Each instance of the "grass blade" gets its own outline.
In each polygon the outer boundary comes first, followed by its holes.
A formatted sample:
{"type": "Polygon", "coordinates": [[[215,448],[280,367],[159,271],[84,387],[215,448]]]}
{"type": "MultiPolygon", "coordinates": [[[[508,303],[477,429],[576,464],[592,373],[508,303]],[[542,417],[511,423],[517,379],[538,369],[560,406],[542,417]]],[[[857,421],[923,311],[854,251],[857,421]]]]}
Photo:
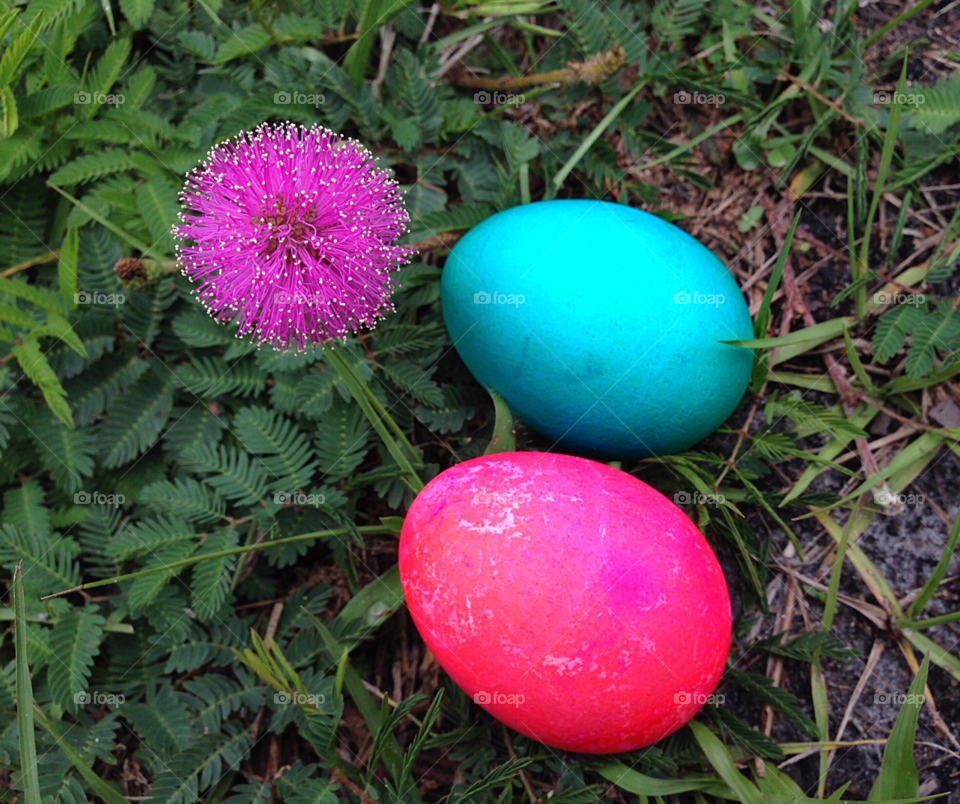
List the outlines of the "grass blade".
{"type": "Polygon", "coordinates": [[[919,712],[923,702],[923,697],[930,661],[929,655],[925,655],[922,664],[911,685],[906,701],[901,708],[884,751],[880,773],[868,797],[868,801],[874,802],[896,799],[912,798],[918,796],[919,778],[913,754],[913,749],[919,712]]]}
{"type": "Polygon", "coordinates": [[[516,451],[516,440],[513,428],[513,419],[512,414],[507,404],[496,392],[488,388],[488,392],[493,400],[496,415],[493,435],[484,455],[516,451]]]}
{"type": "Polygon", "coordinates": [[[696,721],[692,721],[688,724],[693,732],[696,739],[711,765],[728,785],[742,804],[764,804],[763,799],[757,787],[752,784],[736,769],[733,759],[725,745],[704,725],[696,721]]]}
{"type": "Polygon", "coordinates": [[[27,650],[28,646],[24,584],[22,569],[19,565],[14,569],[13,584],[13,596],[15,619],[16,691],[21,770],[20,780],[24,793],[25,804],[41,804],[35,734],[33,698],[27,650]]]}

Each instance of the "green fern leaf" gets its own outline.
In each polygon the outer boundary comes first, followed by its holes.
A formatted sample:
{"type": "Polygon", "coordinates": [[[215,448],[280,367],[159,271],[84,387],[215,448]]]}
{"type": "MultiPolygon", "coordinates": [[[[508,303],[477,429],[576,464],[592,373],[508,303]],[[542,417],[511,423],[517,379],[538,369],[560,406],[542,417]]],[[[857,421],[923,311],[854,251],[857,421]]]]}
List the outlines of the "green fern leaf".
{"type": "Polygon", "coordinates": [[[251,710],[257,710],[267,702],[267,689],[262,686],[244,686],[225,676],[211,673],[185,682],[184,689],[193,696],[186,704],[193,710],[194,719],[199,728],[207,732],[219,732],[222,724],[232,713],[244,706],[251,710]]]}
{"type": "MultiPolygon", "coordinates": [[[[118,39],[109,45],[90,72],[86,85],[92,92],[98,92],[102,94],[109,94],[114,84],[120,76],[131,51],[131,43],[129,39],[118,39]]],[[[83,108],[92,110],[86,116],[92,116],[98,107],[95,103],[83,108]]]]}
{"type": "Polygon", "coordinates": [[[135,579],[127,591],[127,601],[132,617],[137,617],[143,612],[144,608],[153,602],[170,579],[174,577],[175,571],[168,569],[169,565],[189,557],[196,547],[196,542],[192,540],[185,540],[151,553],[150,557],[145,563],[142,569],[157,570],[163,567],[163,571],[154,572],[135,579]]]}
{"type": "Polygon", "coordinates": [[[262,407],[248,407],[240,409],[234,419],[235,433],[245,448],[259,456],[268,473],[276,479],[270,483],[272,490],[285,489],[292,491],[306,486],[317,466],[307,439],[297,428],[295,423],[288,419],[276,416],[273,411],[262,407]]]}
{"type": "Polygon", "coordinates": [[[163,433],[164,449],[179,458],[183,453],[192,448],[204,444],[214,448],[219,441],[226,424],[206,406],[199,405],[189,408],[174,408],[170,415],[171,423],[163,433]]]}
{"type": "Polygon", "coordinates": [[[384,374],[394,382],[405,392],[421,403],[434,407],[442,406],[444,402],[443,394],[440,388],[430,377],[436,367],[426,370],[411,361],[401,360],[394,360],[384,363],[382,367],[384,374]]]}
{"type": "Polygon", "coordinates": [[[18,563],[23,562],[24,583],[33,595],[43,595],[79,586],[79,567],[75,560],[79,552],[79,546],[70,538],[59,538],[55,541],[50,535],[37,533],[27,536],[11,525],[5,523],[0,530],[0,564],[11,571],[18,563]]]}
{"type": "Polygon", "coordinates": [[[362,463],[367,451],[370,432],[369,427],[358,405],[345,403],[337,397],[328,411],[321,419],[315,439],[319,461],[319,469],[333,481],[346,477],[362,463]]]}
{"type": "Polygon", "coordinates": [[[107,175],[132,169],[134,165],[134,160],[128,152],[117,149],[109,149],[101,152],[82,156],[60,168],[49,179],[51,184],[63,186],[87,182],[107,175]]]}
{"type": "Polygon", "coordinates": [[[906,369],[908,376],[915,379],[924,376],[933,368],[937,349],[952,351],[960,345],[956,342],[960,333],[960,313],[954,310],[950,299],[943,299],[939,302],[937,311],[926,316],[916,325],[912,335],[912,341],[907,354],[906,369]]]}
{"type": "Polygon", "coordinates": [[[160,515],[155,517],[141,519],[133,525],[126,524],[110,542],[106,555],[112,562],[119,563],[144,554],[152,554],[173,545],[193,541],[195,536],[193,527],[177,515],[160,515]]]}
{"type": "Polygon", "coordinates": [[[154,688],[147,691],[146,703],[134,703],[124,707],[124,717],[132,724],[135,731],[151,749],[169,755],[173,755],[190,744],[195,733],[186,704],[189,699],[185,694],[175,692],[168,681],[162,681],[154,688]]]}
{"type": "Polygon", "coordinates": [[[102,627],[106,622],[105,618],[98,614],[99,607],[88,602],[79,614],[60,617],[50,633],[49,644],[51,660],[48,666],[48,679],[53,702],[65,710],[75,714],[86,702],[87,684],[103,636],[102,627]]]}
{"type": "Polygon", "coordinates": [[[678,42],[684,38],[697,32],[697,25],[705,9],[705,0],[657,0],[654,6],[651,17],[655,35],[658,41],[671,43],[678,42]]]}
{"type": "Polygon", "coordinates": [[[31,432],[41,464],[52,476],[57,485],[66,493],[71,495],[80,490],[83,484],[83,478],[91,478],[94,468],[94,458],[99,452],[97,438],[92,430],[72,430],[53,416],[40,418],[32,424],[31,432]]]}
{"type": "Polygon", "coordinates": [[[558,5],[569,15],[569,19],[565,20],[568,30],[572,33],[582,56],[591,56],[607,49],[608,39],[601,12],[601,7],[590,0],[558,0],[558,5]]]}
{"type": "Polygon", "coordinates": [[[218,490],[226,497],[241,505],[251,505],[264,498],[267,493],[267,483],[260,461],[251,462],[247,454],[232,447],[221,446],[216,448],[208,444],[200,444],[184,451],[181,455],[182,461],[195,471],[213,473],[202,481],[218,490]]]}
{"type": "MultiPolygon", "coordinates": [[[[237,561],[236,557],[228,556],[219,558],[205,560],[194,567],[191,588],[191,605],[201,623],[209,623],[215,619],[220,620],[221,611],[227,600],[233,578],[233,570],[237,561]]],[[[206,539],[196,554],[198,557],[233,548],[239,544],[237,530],[231,527],[213,532],[206,539]]]]}
{"type": "Polygon", "coordinates": [[[245,360],[231,364],[225,359],[213,357],[198,357],[193,360],[192,365],[177,366],[176,373],[189,392],[201,397],[209,398],[224,394],[233,394],[244,398],[263,390],[266,385],[267,375],[254,364],[245,360]]]}
{"type": "Polygon", "coordinates": [[[222,497],[214,490],[205,489],[199,482],[192,478],[178,478],[173,481],[159,480],[144,487],[138,496],[138,503],[159,513],[167,513],[177,516],[185,522],[205,523],[222,519],[225,515],[226,505],[222,497]]]}
{"type": "Polygon", "coordinates": [[[871,345],[875,355],[875,362],[886,362],[899,352],[905,341],[906,334],[912,331],[924,316],[926,311],[925,307],[906,304],[899,304],[883,314],[878,320],[871,345]]]}
{"type": "Polygon", "coordinates": [[[328,370],[324,372],[318,371],[312,371],[297,384],[295,400],[297,407],[304,416],[313,419],[321,417],[330,407],[333,403],[335,390],[342,385],[336,374],[328,370]]]}
{"type": "Polygon", "coordinates": [[[222,65],[239,56],[251,54],[271,44],[270,35],[261,24],[255,24],[233,33],[219,48],[216,55],[215,64],[222,65]]]}
{"type": "Polygon", "coordinates": [[[249,748],[248,734],[236,723],[228,721],[223,724],[224,732],[204,735],[194,744],[174,756],[155,781],[150,792],[152,804],[193,804],[203,791],[219,780],[224,773],[239,766],[249,748]]]}
{"type": "Polygon", "coordinates": [[[105,417],[101,429],[101,452],[103,465],[108,468],[118,467],[134,459],[155,444],[167,421],[173,402],[173,390],[178,381],[172,373],[162,378],[151,372],[144,375],[118,398],[105,417]]]}
{"type": "Polygon", "coordinates": [[[165,254],[173,254],[174,244],[172,229],[176,223],[180,208],[177,192],[163,176],[155,176],[137,188],[136,193],[137,204],[145,225],[154,241],[153,247],[165,254]]]}
{"type": "Polygon", "coordinates": [[[942,136],[949,127],[960,121],[960,75],[956,72],[947,72],[941,76],[935,87],[922,89],[915,94],[923,98],[923,104],[910,108],[909,127],[921,130],[933,135],[942,136]]]}
{"type": "Polygon", "coordinates": [[[120,0],[120,7],[124,15],[134,30],[138,30],[144,27],[152,15],[154,10],[154,0],[120,0]]]}

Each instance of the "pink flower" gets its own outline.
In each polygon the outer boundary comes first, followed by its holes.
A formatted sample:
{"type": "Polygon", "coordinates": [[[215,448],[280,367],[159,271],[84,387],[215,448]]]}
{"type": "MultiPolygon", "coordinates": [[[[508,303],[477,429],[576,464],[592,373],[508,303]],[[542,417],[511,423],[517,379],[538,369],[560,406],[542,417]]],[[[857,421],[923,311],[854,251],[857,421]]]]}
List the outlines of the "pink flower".
{"type": "Polygon", "coordinates": [[[407,260],[412,250],[392,243],[405,232],[408,219],[396,182],[375,167],[373,155],[357,142],[317,126],[308,129],[288,123],[273,126],[265,124],[252,133],[243,133],[211,150],[204,162],[188,175],[180,197],[184,212],[173,234],[181,240],[176,252],[185,277],[201,282],[194,292],[213,317],[222,323],[237,319],[239,337],[251,333],[256,344],[267,343],[279,349],[306,349],[307,342],[322,343],[341,338],[363,326],[372,326],[392,308],[389,297],[395,285],[390,273],[407,260]]]}

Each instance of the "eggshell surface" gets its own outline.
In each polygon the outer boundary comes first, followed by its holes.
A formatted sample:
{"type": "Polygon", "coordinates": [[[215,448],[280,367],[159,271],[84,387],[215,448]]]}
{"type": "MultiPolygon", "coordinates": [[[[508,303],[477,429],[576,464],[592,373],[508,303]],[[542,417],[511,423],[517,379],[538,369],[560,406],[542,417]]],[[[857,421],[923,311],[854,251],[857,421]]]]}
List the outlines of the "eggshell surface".
{"type": "Polygon", "coordinates": [[[721,342],[753,338],[750,313],[733,276],[709,250],[680,229],[651,214],[618,204],[585,200],[553,200],[517,206],[486,219],[460,239],[445,262],[441,282],[442,311],[454,345],[474,377],[500,394],[519,418],[550,439],[591,454],[630,457],[670,454],[687,448],[716,430],[737,406],[750,379],[753,351],[721,342]]]}
{"type": "Polygon", "coordinates": [[[404,522],[399,549],[400,574],[408,608],[423,639],[446,672],[478,704],[513,729],[555,748],[593,754],[631,751],[664,738],[691,719],[715,688],[726,664],[731,635],[731,611],[726,582],[715,556],[700,532],[671,501],[635,477],[600,463],[565,455],[528,452],[486,456],[455,465],[432,480],[416,498],[404,522]]]}

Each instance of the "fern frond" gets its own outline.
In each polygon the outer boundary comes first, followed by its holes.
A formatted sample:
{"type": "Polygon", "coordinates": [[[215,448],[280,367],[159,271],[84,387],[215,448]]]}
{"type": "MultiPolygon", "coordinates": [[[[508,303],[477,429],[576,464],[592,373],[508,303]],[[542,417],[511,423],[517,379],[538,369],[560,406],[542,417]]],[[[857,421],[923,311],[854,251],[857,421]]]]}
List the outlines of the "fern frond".
{"type": "Polygon", "coordinates": [[[118,149],[108,149],[97,153],[84,155],[68,163],[55,172],[49,179],[50,183],[61,186],[65,186],[87,182],[108,175],[132,169],[135,165],[133,158],[128,152],[118,149]]]}
{"type": "Polygon", "coordinates": [[[204,398],[209,398],[224,394],[231,394],[242,397],[247,397],[263,390],[266,385],[267,374],[246,359],[232,364],[222,358],[212,357],[198,357],[193,360],[192,365],[177,366],[176,374],[189,392],[204,398]]]}
{"type": "Polygon", "coordinates": [[[234,419],[235,433],[245,448],[258,455],[267,471],[276,478],[270,484],[273,489],[296,490],[307,485],[317,466],[307,439],[298,429],[295,423],[263,407],[247,407],[239,410],[234,419]]]}
{"type": "Polygon", "coordinates": [[[49,535],[38,533],[28,536],[9,524],[4,524],[0,529],[0,564],[11,571],[18,563],[23,562],[24,583],[33,595],[43,595],[77,586],[79,582],[79,566],[75,560],[79,552],[78,544],[68,537],[55,539],[49,535]]]}
{"type": "Polygon", "coordinates": [[[193,711],[195,723],[204,731],[213,732],[220,731],[222,722],[229,717],[231,713],[243,706],[255,711],[265,704],[267,699],[267,689],[262,686],[243,686],[234,680],[222,675],[209,673],[203,676],[186,681],[183,688],[194,697],[187,700],[187,704],[193,711]]]}
{"type": "Polygon", "coordinates": [[[98,612],[98,606],[88,602],[79,614],[60,617],[51,632],[48,644],[51,652],[51,658],[48,667],[48,680],[53,701],[68,712],[76,713],[86,701],[80,696],[87,691],[87,681],[91,675],[94,659],[100,653],[100,644],[103,635],[102,628],[106,621],[98,612]]]}
{"type": "Polygon", "coordinates": [[[176,754],[192,742],[195,732],[186,703],[190,699],[186,694],[175,692],[168,681],[162,681],[147,692],[146,703],[134,703],[124,707],[124,717],[130,722],[141,739],[154,750],[170,755],[176,754]]]}
{"type": "Polygon", "coordinates": [[[159,377],[152,371],[143,376],[117,399],[104,419],[100,432],[102,441],[101,452],[103,465],[108,468],[118,467],[134,459],[155,444],[166,422],[173,404],[173,391],[177,383],[176,377],[168,373],[166,377],[159,377]]]}
{"type": "Polygon", "coordinates": [[[908,109],[911,113],[909,119],[910,128],[918,129],[933,135],[942,136],[949,127],[960,121],[960,74],[951,71],[942,75],[934,87],[919,90],[915,94],[924,99],[922,104],[908,109]]]}
{"type": "Polygon", "coordinates": [[[705,0],[657,0],[654,5],[651,17],[655,35],[658,41],[672,43],[678,42],[684,38],[697,32],[697,25],[705,10],[705,0]]]}
{"type": "Polygon", "coordinates": [[[315,439],[317,456],[319,460],[319,470],[333,480],[339,479],[347,476],[361,464],[367,452],[370,432],[369,427],[358,405],[347,404],[336,398],[330,408],[320,421],[315,439]]]}
{"type": "Polygon", "coordinates": [[[875,355],[875,362],[885,362],[897,354],[904,345],[906,334],[912,331],[924,316],[926,311],[924,307],[906,304],[900,304],[885,312],[880,318],[877,323],[871,344],[872,349],[875,355]]]}
{"type": "Polygon", "coordinates": [[[926,375],[934,366],[937,349],[953,352],[960,346],[960,313],[953,309],[951,299],[942,299],[938,305],[938,310],[922,318],[913,330],[911,343],[907,354],[906,369],[908,376],[915,379],[926,375]]]}
{"type": "Polygon", "coordinates": [[[94,468],[94,458],[99,452],[97,437],[92,430],[71,429],[53,416],[42,416],[32,424],[31,432],[41,464],[52,476],[57,485],[69,496],[80,490],[83,484],[83,478],[91,478],[94,468]]]}
{"type": "Polygon", "coordinates": [[[124,523],[109,544],[106,554],[111,561],[119,563],[144,554],[151,554],[177,544],[195,539],[194,529],[183,519],[174,515],[160,515],[155,517],[141,519],[133,525],[124,523]]]}
{"type": "MultiPolygon", "coordinates": [[[[209,623],[215,619],[220,620],[219,615],[228,598],[233,578],[233,571],[238,560],[234,555],[206,560],[194,566],[191,587],[191,606],[200,622],[209,623]]],[[[233,548],[240,544],[236,528],[230,527],[210,533],[197,552],[197,557],[233,548]]]]}
{"type": "Polygon", "coordinates": [[[223,731],[216,734],[206,734],[189,747],[174,756],[154,783],[150,791],[152,804],[190,804],[198,799],[201,792],[211,786],[229,769],[235,769],[246,755],[249,747],[248,735],[239,724],[227,720],[223,725],[223,731]]]}
{"type": "Polygon", "coordinates": [[[173,481],[160,480],[146,486],[141,491],[138,499],[139,503],[159,513],[166,513],[177,516],[185,522],[206,523],[224,518],[226,507],[224,500],[215,490],[205,489],[199,482],[192,478],[183,479],[178,478],[173,481]]]}
{"type": "Polygon", "coordinates": [[[252,462],[246,452],[222,445],[217,448],[205,443],[186,449],[181,455],[181,460],[193,470],[212,474],[202,481],[218,490],[227,498],[241,505],[253,504],[264,498],[267,493],[267,482],[262,464],[255,458],[252,462]]]}

